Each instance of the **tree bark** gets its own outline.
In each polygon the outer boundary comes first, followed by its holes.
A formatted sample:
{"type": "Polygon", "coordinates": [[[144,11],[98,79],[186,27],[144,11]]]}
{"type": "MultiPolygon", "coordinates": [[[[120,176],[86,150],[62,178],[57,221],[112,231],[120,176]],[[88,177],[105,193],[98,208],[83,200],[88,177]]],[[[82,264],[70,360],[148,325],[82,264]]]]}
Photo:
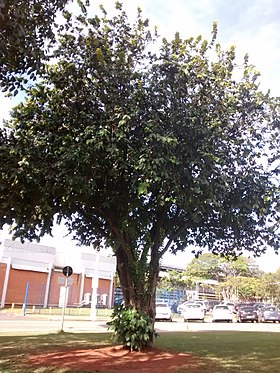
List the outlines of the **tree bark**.
{"type": "Polygon", "coordinates": [[[9,2],[10,1],[6,0],[0,9],[0,30],[3,30],[7,22],[7,17],[9,6],[9,2]]]}
{"type": "MultiPolygon", "coordinates": [[[[156,290],[159,274],[159,261],[157,255],[153,255],[152,253],[150,262],[144,269],[141,267],[144,263],[139,260],[135,259],[128,253],[126,249],[120,246],[116,252],[117,264],[117,270],[123,294],[124,302],[126,307],[131,307],[146,314],[152,320],[153,324],[155,320],[155,312],[156,290]],[[143,276],[143,271],[145,272],[143,276]]],[[[153,341],[153,334],[151,334],[150,338],[151,344],[153,341]]]]}

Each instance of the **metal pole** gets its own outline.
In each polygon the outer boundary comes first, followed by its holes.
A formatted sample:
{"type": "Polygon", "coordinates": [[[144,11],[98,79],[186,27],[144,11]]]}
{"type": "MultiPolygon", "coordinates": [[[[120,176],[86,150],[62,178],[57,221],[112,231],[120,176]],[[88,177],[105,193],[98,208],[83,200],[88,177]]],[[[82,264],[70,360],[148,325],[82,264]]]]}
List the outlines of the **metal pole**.
{"type": "Polygon", "coordinates": [[[41,311],[41,309],[43,305],[43,294],[45,286],[45,285],[43,282],[42,284],[40,296],[40,301],[39,310],[39,314],[41,311]]]}
{"type": "Polygon", "coordinates": [[[92,290],[91,303],[90,318],[91,320],[95,320],[97,315],[97,293],[98,289],[99,271],[99,252],[96,253],[95,263],[95,267],[94,274],[92,280],[92,290]]]}
{"type": "Polygon", "coordinates": [[[26,309],[27,303],[29,292],[29,288],[30,282],[28,281],[26,286],[26,290],[24,302],[23,307],[23,314],[25,317],[26,313],[26,309]]]}
{"type": "Polygon", "coordinates": [[[64,322],[65,309],[66,305],[67,294],[68,278],[68,273],[65,278],[65,290],[64,299],[62,313],[62,317],[61,332],[63,332],[64,322]]]}

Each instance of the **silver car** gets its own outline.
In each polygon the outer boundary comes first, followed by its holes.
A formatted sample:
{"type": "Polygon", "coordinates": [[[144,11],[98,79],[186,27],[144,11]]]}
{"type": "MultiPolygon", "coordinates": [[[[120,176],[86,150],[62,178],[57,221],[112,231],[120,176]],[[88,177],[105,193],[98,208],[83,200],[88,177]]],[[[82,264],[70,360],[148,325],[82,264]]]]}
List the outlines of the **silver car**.
{"type": "Polygon", "coordinates": [[[260,321],[263,322],[271,321],[275,323],[278,322],[280,322],[280,315],[276,307],[272,306],[268,306],[270,307],[264,307],[260,312],[260,321]]]}

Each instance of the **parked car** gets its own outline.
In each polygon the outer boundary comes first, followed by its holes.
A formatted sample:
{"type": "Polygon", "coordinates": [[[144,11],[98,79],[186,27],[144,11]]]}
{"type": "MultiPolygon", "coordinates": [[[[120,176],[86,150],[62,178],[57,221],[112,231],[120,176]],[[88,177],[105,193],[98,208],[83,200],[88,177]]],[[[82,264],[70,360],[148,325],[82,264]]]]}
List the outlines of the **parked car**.
{"type": "Polygon", "coordinates": [[[203,301],[198,300],[194,302],[196,303],[194,304],[197,304],[201,306],[203,309],[205,314],[207,310],[207,308],[206,303],[203,301]]]}
{"type": "Polygon", "coordinates": [[[191,304],[195,304],[197,302],[193,300],[188,300],[183,303],[179,305],[178,304],[177,311],[179,314],[183,314],[184,311],[187,306],[187,305],[191,304]]]}
{"type": "Polygon", "coordinates": [[[252,307],[256,308],[258,307],[255,307],[255,303],[241,302],[243,303],[236,303],[235,306],[235,312],[237,313],[240,308],[248,307],[252,307]]]}
{"type": "Polygon", "coordinates": [[[179,303],[175,301],[176,302],[173,302],[170,306],[172,312],[174,313],[178,313],[178,309],[179,303]]]}
{"type": "Polygon", "coordinates": [[[164,303],[156,303],[156,311],[155,320],[163,320],[172,321],[172,313],[171,309],[168,304],[164,303]]]}
{"type": "Polygon", "coordinates": [[[215,305],[212,311],[212,322],[223,321],[232,322],[233,320],[233,314],[229,307],[227,305],[223,304],[218,304],[220,305],[215,305]]]}
{"type": "Polygon", "coordinates": [[[236,304],[232,302],[224,302],[223,304],[227,305],[231,311],[232,313],[236,313],[236,304]]]}
{"type": "Polygon", "coordinates": [[[118,306],[119,305],[124,304],[124,300],[123,297],[119,296],[121,297],[116,297],[114,300],[114,306],[118,306]]]}
{"type": "Polygon", "coordinates": [[[183,314],[184,311],[188,305],[193,304],[199,304],[204,310],[205,313],[207,310],[207,305],[205,301],[199,300],[189,300],[187,301],[186,301],[177,307],[177,311],[179,314],[183,314]]]}
{"type": "Polygon", "coordinates": [[[212,300],[210,301],[209,302],[209,311],[212,311],[215,305],[221,304],[220,303],[220,301],[216,300],[212,300]]]}
{"type": "Polygon", "coordinates": [[[265,307],[260,310],[260,321],[263,322],[271,321],[275,323],[276,323],[276,321],[280,322],[280,316],[279,312],[276,307],[272,306],[267,306],[269,307],[265,307]]]}
{"type": "Polygon", "coordinates": [[[199,320],[203,322],[204,322],[205,311],[203,307],[198,303],[196,304],[190,304],[186,306],[184,311],[183,312],[184,323],[190,320],[199,320]]]}
{"type": "Polygon", "coordinates": [[[248,321],[253,322],[259,322],[259,312],[256,307],[250,306],[240,306],[238,309],[236,314],[237,322],[244,322],[248,321]]]}

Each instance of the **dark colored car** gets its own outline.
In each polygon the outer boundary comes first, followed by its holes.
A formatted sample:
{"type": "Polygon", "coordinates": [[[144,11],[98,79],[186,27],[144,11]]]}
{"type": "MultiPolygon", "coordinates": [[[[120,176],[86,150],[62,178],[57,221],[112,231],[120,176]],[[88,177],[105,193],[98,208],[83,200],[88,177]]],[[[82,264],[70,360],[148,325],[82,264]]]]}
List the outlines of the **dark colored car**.
{"type": "Polygon", "coordinates": [[[179,303],[177,302],[173,302],[170,307],[173,313],[179,313],[177,311],[179,303]]]}
{"type": "Polygon", "coordinates": [[[237,322],[245,322],[249,321],[253,323],[254,322],[259,322],[259,312],[255,307],[249,306],[242,306],[237,310],[236,319],[237,317],[237,322]]]}
{"type": "Polygon", "coordinates": [[[123,297],[119,296],[121,297],[116,297],[114,300],[114,306],[118,306],[124,303],[124,301],[123,297]]]}
{"type": "Polygon", "coordinates": [[[280,321],[280,316],[279,312],[277,308],[273,306],[268,306],[270,307],[265,307],[261,309],[260,314],[260,321],[263,322],[271,321],[275,323],[278,321],[279,323],[280,321]]]}

